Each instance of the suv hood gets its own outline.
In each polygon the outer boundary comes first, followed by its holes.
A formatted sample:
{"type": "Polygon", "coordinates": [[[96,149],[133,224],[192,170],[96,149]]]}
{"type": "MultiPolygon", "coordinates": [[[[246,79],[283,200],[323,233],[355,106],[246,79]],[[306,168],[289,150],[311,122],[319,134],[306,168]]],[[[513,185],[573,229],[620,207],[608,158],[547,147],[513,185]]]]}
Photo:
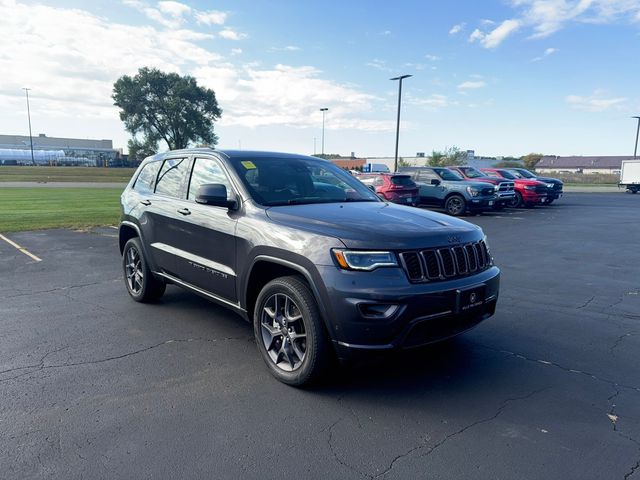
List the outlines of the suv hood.
{"type": "Polygon", "coordinates": [[[473,224],[445,215],[413,207],[402,206],[384,202],[357,202],[355,203],[339,203],[283,206],[271,207],[266,210],[267,216],[273,221],[282,225],[340,239],[347,248],[368,249],[414,249],[448,245],[452,243],[463,243],[477,241],[483,238],[482,230],[473,224]]]}
{"type": "Polygon", "coordinates": [[[555,178],[543,177],[536,176],[535,180],[541,181],[545,183],[562,184],[564,183],[560,180],[555,178]]]}

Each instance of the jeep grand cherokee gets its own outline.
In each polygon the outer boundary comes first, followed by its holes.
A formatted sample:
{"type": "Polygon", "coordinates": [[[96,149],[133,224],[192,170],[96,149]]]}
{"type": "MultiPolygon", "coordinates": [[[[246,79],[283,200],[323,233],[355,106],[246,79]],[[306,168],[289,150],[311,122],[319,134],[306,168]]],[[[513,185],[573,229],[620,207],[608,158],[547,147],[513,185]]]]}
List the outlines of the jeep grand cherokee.
{"type": "Polygon", "coordinates": [[[118,235],[126,287],[131,297],[140,303],[160,299],[168,283],[178,285],[236,311],[252,323],[257,346],[271,373],[286,384],[301,385],[316,379],[329,365],[332,354],[344,359],[353,352],[415,347],[450,337],[471,328],[494,313],[498,296],[499,270],[495,267],[482,231],[475,225],[444,215],[381,201],[370,189],[331,163],[317,158],[281,153],[195,149],[157,154],[144,160],[121,196],[122,218],[118,235]]]}

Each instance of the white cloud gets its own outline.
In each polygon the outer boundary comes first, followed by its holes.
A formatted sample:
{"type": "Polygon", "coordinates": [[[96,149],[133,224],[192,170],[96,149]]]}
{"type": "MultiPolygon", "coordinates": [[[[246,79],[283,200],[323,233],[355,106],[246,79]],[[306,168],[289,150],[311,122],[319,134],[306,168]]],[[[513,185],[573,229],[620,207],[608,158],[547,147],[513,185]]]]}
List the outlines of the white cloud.
{"type": "Polygon", "coordinates": [[[620,108],[626,103],[628,99],[623,97],[611,98],[607,98],[606,92],[599,90],[595,90],[591,96],[568,95],[565,100],[570,107],[580,110],[592,112],[599,112],[615,108],[620,108]]]}
{"type": "MultiPolygon", "coordinates": [[[[213,88],[224,112],[220,123],[240,126],[283,125],[294,127],[318,126],[316,110],[318,105],[330,107],[330,128],[347,128],[368,131],[393,131],[394,123],[367,119],[368,114],[379,99],[360,90],[357,86],[341,84],[324,77],[323,73],[310,66],[293,67],[285,65],[266,68],[258,64],[235,65],[216,52],[202,47],[199,42],[210,39],[213,35],[185,28],[167,29],[153,25],[131,25],[114,22],[80,9],[70,9],[0,0],[0,25],[2,48],[0,55],[0,71],[12,73],[3,77],[0,86],[0,104],[5,110],[20,111],[24,106],[24,85],[31,88],[32,114],[36,122],[54,124],[58,119],[73,117],[88,124],[95,118],[101,119],[113,128],[121,127],[117,108],[113,106],[112,91],[114,80],[125,74],[135,74],[139,68],[145,66],[158,68],[164,71],[195,75],[200,84],[213,88]]],[[[239,54],[241,49],[233,49],[232,54],[239,54]]]]}
{"type": "Polygon", "coordinates": [[[195,14],[195,19],[199,24],[212,25],[223,25],[227,18],[227,13],[219,11],[200,11],[195,14]]]}
{"type": "Polygon", "coordinates": [[[182,16],[191,12],[191,7],[182,3],[175,1],[158,1],[158,7],[161,12],[168,14],[173,17],[177,18],[182,16]]]}
{"type": "Polygon", "coordinates": [[[222,30],[217,34],[224,39],[236,41],[241,40],[247,37],[247,35],[243,33],[239,33],[229,28],[227,28],[222,30]]]}
{"type": "Polygon", "coordinates": [[[458,33],[463,30],[466,25],[465,23],[455,24],[449,31],[449,35],[454,35],[458,33]]]}
{"type": "Polygon", "coordinates": [[[231,51],[231,55],[235,56],[243,53],[243,50],[240,48],[232,48],[231,51]]]}
{"type": "Polygon", "coordinates": [[[270,51],[277,52],[289,52],[300,51],[301,49],[300,47],[293,45],[286,45],[288,46],[280,47],[273,47],[269,49],[270,51]]]}
{"type": "Polygon", "coordinates": [[[406,99],[406,103],[418,106],[425,107],[430,110],[435,110],[446,107],[450,105],[448,98],[444,95],[438,94],[433,94],[429,96],[424,98],[411,96],[409,94],[406,99]]]}
{"type": "Polygon", "coordinates": [[[385,36],[389,36],[393,33],[389,30],[385,30],[380,33],[380,35],[385,36]]]}
{"type": "Polygon", "coordinates": [[[432,54],[427,54],[423,57],[430,61],[436,61],[440,60],[440,57],[432,54]]]}
{"type": "Polygon", "coordinates": [[[468,41],[472,42],[478,41],[486,48],[495,48],[501,44],[506,38],[521,27],[521,21],[516,19],[510,19],[504,21],[497,27],[488,33],[485,33],[476,28],[470,36],[468,41]]]}
{"type": "Polygon", "coordinates": [[[558,51],[558,49],[552,47],[545,49],[545,50],[541,56],[536,57],[531,60],[531,62],[537,62],[542,60],[546,57],[550,56],[558,51]]]}
{"type": "Polygon", "coordinates": [[[352,87],[343,85],[321,78],[321,71],[309,66],[297,67],[278,65],[272,69],[259,70],[250,65],[240,69],[229,66],[198,67],[194,72],[199,81],[215,90],[222,106],[229,105],[220,121],[222,125],[238,125],[252,127],[277,124],[297,128],[317,126],[320,119],[318,110],[319,106],[328,106],[327,129],[356,129],[366,131],[393,131],[394,121],[380,121],[358,118],[359,114],[371,111],[376,97],[359,91],[352,87]]]}
{"type": "Polygon", "coordinates": [[[482,88],[486,86],[486,82],[485,82],[481,80],[476,80],[478,81],[466,81],[458,85],[457,88],[460,90],[464,90],[477,89],[482,88]]]}
{"type": "Polygon", "coordinates": [[[388,68],[386,63],[384,60],[378,59],[374,59],[366,63],[365,65],[378,70],[385,71],[390,71],[390,68],[388,68]]]}

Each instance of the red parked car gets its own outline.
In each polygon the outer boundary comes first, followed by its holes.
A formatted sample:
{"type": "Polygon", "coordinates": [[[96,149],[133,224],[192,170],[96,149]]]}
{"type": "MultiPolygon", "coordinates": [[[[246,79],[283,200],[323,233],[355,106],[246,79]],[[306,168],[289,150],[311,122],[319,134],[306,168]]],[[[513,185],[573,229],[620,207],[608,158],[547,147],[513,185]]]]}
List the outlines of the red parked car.
{"type": "Polygon", "coordinates": [[[386,173],[380,173],[376,174],[362,174],[357,176],[357,178],[375,192],[382,198],[393,203],[416,206],[419,200],[419,188],[409,175],[386,173]]]}
{"type": "Polygon", "coordinates": [[[518,178],[506,169],[494,168],[484,168],[480,170],[490,176],[502,179],[512,180],[515,185],[515,196],[510,206],[513,207],[532,207],[536,205],[546,203],[549,191],[546,183],[531,179],[518,178]]]}

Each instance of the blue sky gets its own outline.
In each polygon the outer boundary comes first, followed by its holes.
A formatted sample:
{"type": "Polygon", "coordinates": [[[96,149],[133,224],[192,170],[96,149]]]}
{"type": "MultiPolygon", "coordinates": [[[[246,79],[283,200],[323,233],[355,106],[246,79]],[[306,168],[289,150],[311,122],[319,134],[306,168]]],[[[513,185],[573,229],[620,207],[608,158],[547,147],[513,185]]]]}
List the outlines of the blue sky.
{"type": "Polygon", "coordinates": [[[221,147],[313,153],[315,137],[318,153],[321,139],[321,107],[328,107],[325,137],[325,152],[366,156],[393,156],[398,83],[388,79],[401,73],[414,75],[404,83],[400,154],[407,156],[455,145],[482,155],[521,155],[534,151],[549,154],[631,154],[636,126],[629,117],[640,114],[640,0],[611,0],[397,1],[302,2],[290,1],[193,1],[107,0],[45,2],[0,0],[0,70],[12,74],[0,76],[0,132],[18,134],[28,131],[22,86],[31,86],[33,133],[86,138],[113,138],[115,147],[124,147],[128,137],[110,100],[111,86],[118,77],[145,65],[195,76],[200,83],[214,89],[224,113],[217,127],[221,147]]]}

